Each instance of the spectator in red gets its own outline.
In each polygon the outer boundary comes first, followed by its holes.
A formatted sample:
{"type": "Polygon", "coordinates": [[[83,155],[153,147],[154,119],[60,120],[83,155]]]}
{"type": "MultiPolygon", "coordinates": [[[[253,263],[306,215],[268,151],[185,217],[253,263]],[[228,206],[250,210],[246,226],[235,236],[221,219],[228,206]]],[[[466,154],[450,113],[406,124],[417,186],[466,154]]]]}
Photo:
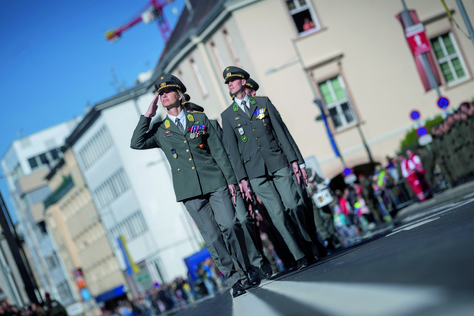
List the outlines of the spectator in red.
{"type": "Polygon", "coordinates": [[[315,24],[314,23],[311,19],[307,18],[304,19],[303,30],[305,31],[309,30],[313,28],[315,28],[315,24]]]}

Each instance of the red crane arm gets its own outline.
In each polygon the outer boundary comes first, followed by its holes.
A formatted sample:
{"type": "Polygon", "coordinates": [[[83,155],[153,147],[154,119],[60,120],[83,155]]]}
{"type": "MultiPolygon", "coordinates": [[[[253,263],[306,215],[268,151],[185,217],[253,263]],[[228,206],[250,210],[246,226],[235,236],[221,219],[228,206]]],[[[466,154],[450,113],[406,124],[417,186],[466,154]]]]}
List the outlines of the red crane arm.
{"type": "Polygon", "coordinates": [[[109,40],[118,39],[121,35],[121,33],[135,25],[141,21],[142,21],[142,17],[140,16],[138,17],[126,24],[122,26],[115,30],[111,30],[107,32],[106,33],[105,35],[108,41],[109,40]]]}

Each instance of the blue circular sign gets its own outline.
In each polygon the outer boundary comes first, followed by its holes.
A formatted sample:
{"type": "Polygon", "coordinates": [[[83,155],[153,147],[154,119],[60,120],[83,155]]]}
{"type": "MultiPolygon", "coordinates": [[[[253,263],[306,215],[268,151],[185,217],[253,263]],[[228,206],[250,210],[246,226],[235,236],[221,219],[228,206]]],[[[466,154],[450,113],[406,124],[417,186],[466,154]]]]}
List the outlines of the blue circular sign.
{"type": "Polygon", "coordinates": [[[448,98],[444,97],[440,96],[437,102],[438,107],[442,109],[446,109],[449,105],[450,103],[448,98]]]}
{"type": "Polygon", "coordinates": [[[343,173],[342,171],[343,176],[348,176],[352,174],[353,172],[353,170],[351,168],[347,167],[345,169],[344,167],[343,173]]]}
{"type": "Polygon", "coordinates": [[[421,137],[428,134],[428,129],[426,127],[422,126],[423,127],[419,127],[416,132],[419,137],[421,137]]]}
{"type": "Polygon", "coordinates": [[[412,110],[410,113],[410,118],[415,121],[418,121],[420,119],[421,115],[419,111],[417,110],[412,110]]]}

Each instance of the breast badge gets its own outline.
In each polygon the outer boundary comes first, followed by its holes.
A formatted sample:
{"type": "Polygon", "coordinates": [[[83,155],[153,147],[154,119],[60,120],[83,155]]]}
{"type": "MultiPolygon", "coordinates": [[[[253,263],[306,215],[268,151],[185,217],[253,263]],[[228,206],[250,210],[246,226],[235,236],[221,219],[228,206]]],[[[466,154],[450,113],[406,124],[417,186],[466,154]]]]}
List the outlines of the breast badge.
{"type": "Polygon", "coordinates": [[[173,148],[171,151],[173,158],[177,159],[178,157],[178,156],[175,149],[173,148]]]}
{"type": "Polygon", "coordinates": [[[194,119],[193,115],[189,114],[188,113],[187,118],[189,121],[194,121],[194,119]]]}
{"type": "Polygon", "coordinates": [[[164,125],[165,123],[165,128],[169,128],[170,126],[170,121],[169,120],[165,120],[164,125]]]}
{"type": "Polygon", "coordinates": [[[258,119],[262,119],[266,117],[266,109],[264,108],[262,109],[258,109],[253,113],[258,116],[255,117],[258,119]]]}

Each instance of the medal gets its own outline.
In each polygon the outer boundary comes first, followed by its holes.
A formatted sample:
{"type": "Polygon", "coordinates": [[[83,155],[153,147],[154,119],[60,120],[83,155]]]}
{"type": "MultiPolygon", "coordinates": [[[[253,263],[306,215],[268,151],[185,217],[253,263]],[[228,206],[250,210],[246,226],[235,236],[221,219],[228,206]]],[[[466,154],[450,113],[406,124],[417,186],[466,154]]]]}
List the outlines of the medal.
{"type": "Polygon", "coordinates": [[[266,116],[265,112],[266,110],[264,107],[263,109],[259,109],[254,111],[253,113],[255,114],[257,119],[262,119],[266,116]]]}
{"type": "Polygon", "coordinates": [[[243,127],[240,127],[238,130],[240,135],[244,135],[245,132],[244,131],[243,127]]]}
{"type": "Polygon", "coordinates": [[[242,140],[243,142],[247,142],[248,139],[247,138],[245,135],[242,135],[242,140]]]}
{"type": "Polygon", "coordinates": [[[173,158],[177,159],[178,157],[178,156],[175,149],[173,148],[171,151],[173,158]]]}
{"type": "Polygon", "coordinates": [[[196,133],[191,133],[190,136],[191,139],[194,139],[196,137],[195,134],[196,133]]]}

